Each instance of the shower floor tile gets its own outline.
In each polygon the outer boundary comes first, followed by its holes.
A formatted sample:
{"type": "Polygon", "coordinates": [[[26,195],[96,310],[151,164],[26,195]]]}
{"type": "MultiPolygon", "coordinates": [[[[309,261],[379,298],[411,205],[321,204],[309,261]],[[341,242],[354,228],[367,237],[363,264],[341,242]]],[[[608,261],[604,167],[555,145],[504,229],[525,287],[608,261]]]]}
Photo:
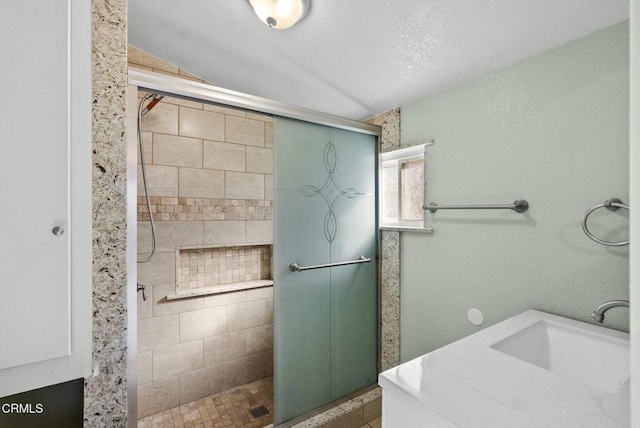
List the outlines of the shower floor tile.
{"type": "Polygon", "coordinates": [[[214,395],[167,410],[138,420],[138,428],[260,428],[270,425],[273,420],[273,379],[269,377],[214,395]],[[258,417],[253,416],[249,410],[259,408],[263,406],[269,411],[266,415],[263,410],[254,413],[263,415],[258,417]]]}

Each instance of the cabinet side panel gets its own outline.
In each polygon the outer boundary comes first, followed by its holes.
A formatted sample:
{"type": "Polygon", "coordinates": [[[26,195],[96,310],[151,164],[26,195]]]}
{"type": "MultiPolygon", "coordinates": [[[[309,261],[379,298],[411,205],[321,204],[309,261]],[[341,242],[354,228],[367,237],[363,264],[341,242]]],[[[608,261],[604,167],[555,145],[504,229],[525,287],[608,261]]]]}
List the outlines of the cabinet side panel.
{"type": "Polygon", "coordinates": [[[69,123],[69,10],[56,3],[28,0],[1,3],[0,24],[2,51],[8,58],[0,89],[5,99],[0,108],[3,119],[0,129],[0,194],[4,203],[0,213],[0,285],[3,297],[0,301],[0,343],[0,370],[69,355],[71,339],[70,324],[69,245],[69,123]],[[30,16],[29,26],[15,16],[30,16]]]}

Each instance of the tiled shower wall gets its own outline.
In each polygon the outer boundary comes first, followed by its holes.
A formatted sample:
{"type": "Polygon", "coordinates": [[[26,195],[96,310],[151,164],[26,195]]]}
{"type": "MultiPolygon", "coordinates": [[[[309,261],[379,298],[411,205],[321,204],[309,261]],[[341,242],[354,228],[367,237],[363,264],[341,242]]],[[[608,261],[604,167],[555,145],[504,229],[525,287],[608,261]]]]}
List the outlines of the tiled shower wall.
{"type": "MultiPolygon", "coordinates": [[[[156,223],[157,235],[156,253],[149,263],[138,264],[138,283],[145,285],[146,301],[138,294],[138,418],[168,409],[272,374],[273,302],[271,287],[167,301],[165,296],[176,293],[176,247],[261,243],[272,243],[273,145],[272,120],[269,116],[166,97],[142,120],[144,152],[152,214],[156,223]]],[[[144,202],[141,172],[139,165],[138,184],[138,250],[140,259],[150,252],[150,214],[144,202]]],[[[130,64],[190,78],[194,77],[131,48],[130,64]]]]}
{"type": "Polygon", "coordinates": [[[147,301],[140,303],[138,329],[138,417],[142,417],[193,401],[206,396],[268,376],[272,376],[273,309],[272,288],[268,287],[222,294],[178,300],[167,302],[163,296],[174,291],[174,284],[157,284],[147,290],[147,301]]]}

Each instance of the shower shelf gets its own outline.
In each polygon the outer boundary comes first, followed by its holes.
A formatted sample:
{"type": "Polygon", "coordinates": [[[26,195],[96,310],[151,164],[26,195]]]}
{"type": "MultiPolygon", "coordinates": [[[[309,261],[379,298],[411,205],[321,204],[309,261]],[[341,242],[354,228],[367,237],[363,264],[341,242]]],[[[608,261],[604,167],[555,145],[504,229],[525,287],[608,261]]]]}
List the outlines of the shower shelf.
{"type": "Polygon", "coordinates": [[[267,280],[256,280],[211,286],[179,291],[174,294],[167,295],[166,299],[169,301],[195,297],[220,294],[237,291],[273,286],[273,280],[269,279],[267,280]]]}

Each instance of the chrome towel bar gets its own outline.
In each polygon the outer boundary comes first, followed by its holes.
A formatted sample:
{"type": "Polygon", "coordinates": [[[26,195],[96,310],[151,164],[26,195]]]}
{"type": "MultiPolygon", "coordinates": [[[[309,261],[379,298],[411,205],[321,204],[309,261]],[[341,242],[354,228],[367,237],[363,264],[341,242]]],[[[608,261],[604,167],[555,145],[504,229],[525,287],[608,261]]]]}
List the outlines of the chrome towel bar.
{"type": "Polygon", "coordinates": [[[367,263],[371,262],[371,258],[366,257],[361,255],[358,260],[347,261],[343,262],[331,263],[318,265],[306,266],[300,266],[295,262],[290,264],[289,269],[293,272],[300,272],[300,271],[316,269],[347,265],[363,263],[367,263]]]}
{"type": "Polygon", "coordinates": [[[444,209],[464,210],[469,209],[509,209],[515,211],[519,213],[523,213],[527,211],[529,207],[529,203],[523,199],[519,199],[510,204],[497,204],[475,205],[439,205],[432,203],[427,206],[423,206],[423,210],[428,210],[432,213],[435,213],[437,210],[444,209]]]}
{"type": "Polygon", "coordinates": [[[601,208],[605,208],[610,211],[616,211],[621,208],[628,210],[630,210],[630,207],[617,198],[612,198],[607,200],[603,203],[595,205],[588,210],[585,214],[582,220],[582,228],[584,232],[589,238],[598,243],[602,245],[609,246],[624,246],[629,244],[629,240],[616,242],[605,241],[598,238],[590,232],[587,226],[587,220],[589,216],[596,210],[601,208]]]}

